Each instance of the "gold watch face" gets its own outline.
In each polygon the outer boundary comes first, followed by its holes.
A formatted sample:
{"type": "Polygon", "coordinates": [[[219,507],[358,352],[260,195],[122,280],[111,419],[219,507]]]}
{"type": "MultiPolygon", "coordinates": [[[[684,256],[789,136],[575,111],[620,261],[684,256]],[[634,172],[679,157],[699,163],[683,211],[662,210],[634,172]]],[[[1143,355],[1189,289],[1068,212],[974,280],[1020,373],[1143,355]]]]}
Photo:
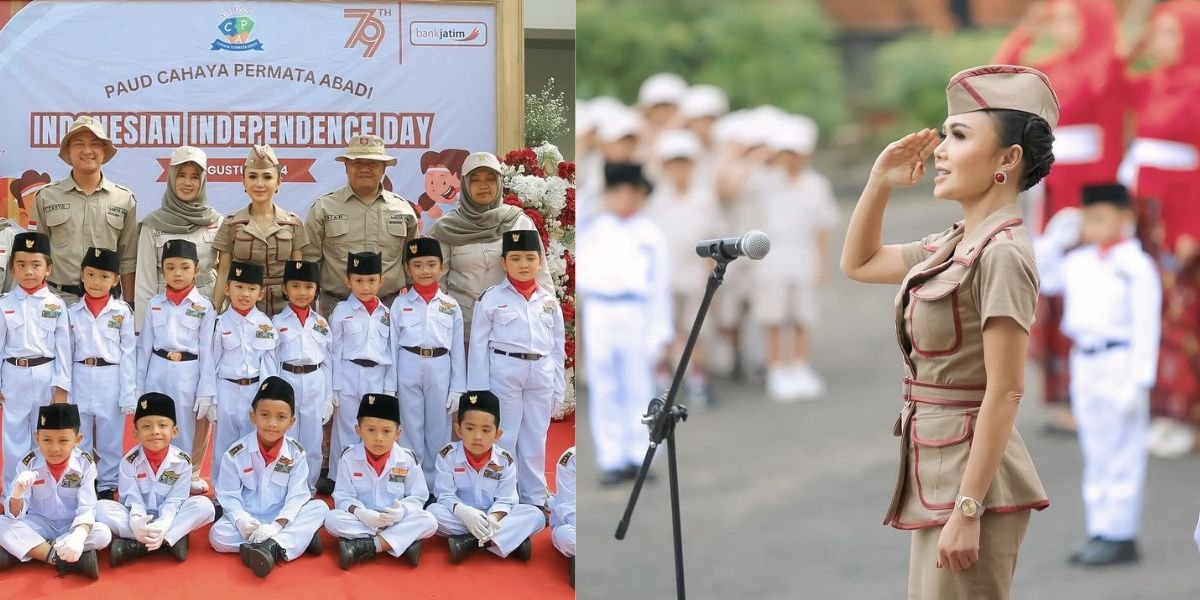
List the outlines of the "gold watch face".
{"type": "Polygon", "coordinates": [[[978,511],[978,506],[975,500],[964,496],[960,502],[959,506],[964,515],[969,516],[974,516],[978,511]]]}

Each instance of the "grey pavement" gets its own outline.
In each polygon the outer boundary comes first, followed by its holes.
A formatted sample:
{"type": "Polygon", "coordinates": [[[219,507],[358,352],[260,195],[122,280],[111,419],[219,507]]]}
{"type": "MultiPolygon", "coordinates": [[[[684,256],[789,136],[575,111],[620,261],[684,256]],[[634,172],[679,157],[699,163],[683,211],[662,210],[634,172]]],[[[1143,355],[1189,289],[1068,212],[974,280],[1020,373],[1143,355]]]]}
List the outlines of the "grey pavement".
{"type": "MultiPolygon", "coordinates": [[[[896,288],[855,283],[838,274],[822,292],[822,325],[812,332],[813,364],[827,381],[828,393],[819,401],[782,406],[767,400],[758,385],[718,382],[719,405],[713,410],[693,410],[678,436],[688,597],[748,600],[762,598],[896,599],[905,597],[909,534],[880,525],[897,469],[898,445],[890,430],[900,403],[898,396],[902,368],[893,330],[891,304],[896,288]]],[[[1040,431],[1043,416],[1037,377],[1031,372],[1018,422],[1051,499],[1051,508],[1033,514],[1018,566],[1013,598],[1136,599],[1200,599],[1200,554],[1191,538],[1200,510],[1200,457],[1150,462],[1140,564],[1088,571],[1068,565],[1065,557],[1084,536],[1080,488],[1081,460],[1075,440],[1045,437],[1040,431]]],[[[674,598],[674,578],[665,448],[653,467],[659,478],[644,490],[626,541],[616,541],[613,535],[631,487],[600,488],[587,423],[587,393],[580,389],[579,556],[577,594],[579,598],[674,598]]],[[[958,218],[957,204],[935,201],[921,191],[892,201],[885,224],[885,242],[905,242],[944,228],[958,218]]],[[[854,199],[842,199],[843,224],[854,199]]],[[[840,249],[842,231],[833,243],[840,249]]]]}

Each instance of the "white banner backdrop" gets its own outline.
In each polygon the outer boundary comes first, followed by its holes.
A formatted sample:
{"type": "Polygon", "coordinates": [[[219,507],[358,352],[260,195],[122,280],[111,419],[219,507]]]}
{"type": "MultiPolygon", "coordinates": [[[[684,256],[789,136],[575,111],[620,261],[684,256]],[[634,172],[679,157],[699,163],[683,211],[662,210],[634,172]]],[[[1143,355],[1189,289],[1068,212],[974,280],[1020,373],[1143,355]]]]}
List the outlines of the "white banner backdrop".
{"type": "Polygon", "coordinates": [[[241,185],[241,166],[251,144],[270,143],[285,166],[278,203],[303,216],[317,196],[346,184],[344,167],[334,159],[356,134],[380,134],[399,164],[388,169],[385,185],[422,208],[425,225],[457,204],[461,163],[468,151],[496,151],[496,6],[423,3],[317,2],[197,2],[193,1],[83,2],[37,1],[20,10],[0,33],[0,78],[6,90],[0,111],[0,212],[25,225],[25,206],[44,182],[65,177],[70,168],[57,157],[59,141],[76,115],[98,116],[120,151],[104,169],[105,177],[135,190],[140,217],[160,207],[168,155],[176,145],[200,146],[209,156],[208,202],[220,211],[230,213],[249,202],[241,185]]]}

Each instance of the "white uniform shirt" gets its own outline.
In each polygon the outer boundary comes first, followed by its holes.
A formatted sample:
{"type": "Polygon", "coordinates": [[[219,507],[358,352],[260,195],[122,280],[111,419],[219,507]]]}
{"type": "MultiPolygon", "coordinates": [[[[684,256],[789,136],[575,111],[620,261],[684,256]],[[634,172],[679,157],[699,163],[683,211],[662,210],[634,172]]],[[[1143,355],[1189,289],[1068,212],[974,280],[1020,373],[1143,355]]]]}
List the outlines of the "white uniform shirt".
{"type": "MultiPolygon", "coordinates": [[[[135,402],[136,340],[132,311],[128,304],[119,299],[110,297],[107,303],[95,317],[87,307],[83,298],[67,309],[73,349],[73,361],[77,362],[89,358],[99,358],[118,365],[119,404],[122,408],[133,407],[135,402]]],[[[90,406],[91,397],[87,390],[76,390],[71,401],[79,406],[81,412],[94,414],[99,407],[90,406]]]]}
{"type": "Polygon", "coordinates": [[[753,227],[766,233],[771,238],[771,252],[760,261],[750,261],[755,282],[784,282],[811,285],[815,283],[818,272],[818,234],[822,231],[829,232],[837,224],[839,216],[831,185],[826,177],[810,168],[793,181],[779,169],[769,169],[763,171],[750,188],[752,197],[746,201],[753,203],[753,227]]]}
{"type": "MultiPolygon", "coordinates": [[[[500,263],[502,248],[502,238],[498,237],[493,241],[453,246],[442,243],[441,249],[447,271],[441,282],[442,289],[456,298],[465,310],[472,311],[475,301],[483,291],[505,279],[505,272],[500,263]]],[[[543,259],[536,278],[540,285],[553,290],[554,285],[547,260],[543,259]]],[[[519,215],[513,226],[512,230],[536,230],[533,221],[526,215],[519,215]]],[[[543,248],[542,256],[546,256],[543,248]]]]}
{"type": "Polygon", "coordinates": [[[279,369],[275,353],[278,337],[275,327],[267,316],[256,308],[252,308],[245,317],[230,307],[217,318],[213,352],[218,377],[226,379],[238,379],[258,377],[264,378],[278,374],[279,369]]]}
{"type": "MultiPolygon", "coordinates": [[[[20,514],[9,515],[19,519],[31,513],[49,519],[58,529],[70,522],[70,528],[81,525],[91,525],[95,523],[95,507],[97,498],[94,486],[97,472],[92,456],[76,447],[72,452],[60,479],[55,481],[44,458],[38,450],[32,451],[22,458],[21,465],[14,471],[17,475],[26,470],[34,471],[37,475],[34,485],[26,494],[24,506],[20,514]]],[[[11,503],[11,496],[6,495],[4,504],[6,513],[11,503]]],[[[10,495],[12,487],[12,482],[7,482],[5,488],[10,495]]]]}
{"type": "Polygon", "coordinates": [[[150,300],[147,313],[150,326],[144,328],[140,335],[137,357],[137,389],[139,393],[145,389],[148,368],[155,349],[193,353],[198,355],[198,365],[200,376],[196,397],[212,397],[215,393],[215,364],[212,350],[215,324],[217,316],[209,299],[204,297],[194,287],[178,306],[168,300],[164,293],[150,300]]]}
{"type": "Polygon", "coordinates": [[[507,278],[502,283],[486,291],[476,305],[470,350],[467,388],[475,390],[490,390],[489,367],[493,348],[508,352],[533,353],[545,356],[556,364],[555,402],[561,402],[564,394],[565,328],[562,309],[552,292],[538,286],[528,300],[518,292],[507,278]]]}
{"type": "Polygon", "coordinates": [[[212,289],[216,276],[218,253],[212,248],[212,244],[223,221],[222,215],[211,226],[198,228],[188,233],[167,233],[145,226],[139,227],[137,262],[135,284],[136,330],[140,332],[144,321],[146,306],[151,298],[165,291],[165,282],[161,276],[161,258],[165,242],[173,239],[186,240],[195,243],[199,260],[195,284],[204,296],[211,297],[212,289]]]}
{"type": "Polygon", "coordinates": [[[278,336],[278,341],[275,351],[275,355],[280,364],[287,363],[295,365],[320,365],[320,369],[325,373],[326,385],[326,397],[331,397],[333,383],[331,362],[328,358],[331,351],[330,346],[332,335],[329,322],[314,309],[310,309],[306,320],[303,325],[289,303],[272,321],[278,336]]]}
{"type": "Polygon", "coordinates": [[[185,500],[189,499],[192,467],[190,456],[180,449],[171,444],[157,471],[153,470],[141,444],[137,444],[124,456],[119,468],[119,488],[121,501],[132,515],[156,515],[160,518],[173,519],[185,500]]]}
{"type": "Polygon", "coordinates": [[[575,447],[571,446],[560,458],[557,464],[555,481],[556,489],[556,494],[549,499],[549,506],[551,511],[550,518],[551,527],[555,527],[565,524],[576,525],[576,490],[575,486],[576,470],[576,456],[575,447]]]}
{"type": "Polygon", "coordinates": [[[666,242],[668,262],[666,269],[671,291],[685,293],[703,292],[706,284],[706,278],[712,267],[711,262],[698,257],[694,251],[697,241],[737,234],[725,230],[715,192],[712,188],[696,184],[684,194],[668,182],[663,181],[656,187],[647,204],[644,215],[659,227],[666,242]]]}
{"type": "Polygon", "coordinates": [[[70,392],[70,367],[71,345],[69,323],[65,302],[45,286],[32,294],[28,294],[18,285],[14,290],[0,298],[0,311],[3,315],[0,324],[0,358],[55,357],[51,385],[70,392]]]}
{"type": "Polygon", "coordinates": [[[382,510],[391,507],[396,500],[401,500],[411,511],[422,510],[429,496],[429,490],[417,458],[413,452],[394,444],[381,473],[377,474],[369,464],[364,444],[360,443],[346,448],[339,460],[337,480],[333,494],[334,508],[348,511],[351,506],[365,507],[374,510],[382,510]]]}
{"type": "MultiPolygon", "coordinates": [[[[390,310],[381,300],[373,313],[369,313],[357,297],[352,294],[349,298],[336,306],[329,319],[332,335],[333,366],[334,372],[334,392],[340,392],[337,370],[341,361],[359,359],[370,360],[388,367],[385,381],[394,388],[395,384],[393,357],[394,353],[391,344],[392,315],[390,310]]],[[[384,389],[385,394],[394,395],[395,389],[384,389]]]]}
{"type": "Polygon", "coordinates": [[[466,362],[464,343],[463,314],[458,302],[451,296],[440,289],[428,304],[413,287],[408,292],[396,298],[392,305],[393,341],[398,356],[408,352],[404,347],[434,348],[449,348],[450,368],[450,392],[465,392],[466,362]]]}
{"type": "Polygon", "coordinates": [[[220,470],[216,484],[216,498],[226,514],[235,521],[249,514],[263,523],[281,518],[294,522],[302,506],[311,499],[308,487],[308,466],[303,447],[295,440],[286,436],[281,440],[282,446],[274,462],[266,464],[260,450],[256,430],[241,438],[222,454],[220,470]]]}
{"type": "Polygon", "coordinates": [[[1085,348],[1103,346],[1108,342],[1128,342],[1131,352],[1130,366],[1136,383],[1145,390],[1156,382],[1161,319],[1161,283],[1156,268],[1137,240],[1130,239],[1117,244],[1104,253],[1095,245],[1084,246],[1067,253],[1060,266],[1044,244],[1038,244],[1037,261],[1040,272],[1061,269],[1059,277],[1045,277],[1051,286],[1043,284],[1042,292],[1048,294],[1064,293],[1064,313],[1061,329],[1078,346],[1085,348]]]}
{"type": "Polygon", "coordinates": [[[516,489],[517,479],[517,466],[511,455],[499,446],[493,446],[492,455],[485,467],[478,471],[470,467],[462,441],[450,443],[442,449],[437,456],[434,491],[440,504],[450,511],[460,502],[490,514],[497,512],[509,513],[519,501],[516,489]]]}

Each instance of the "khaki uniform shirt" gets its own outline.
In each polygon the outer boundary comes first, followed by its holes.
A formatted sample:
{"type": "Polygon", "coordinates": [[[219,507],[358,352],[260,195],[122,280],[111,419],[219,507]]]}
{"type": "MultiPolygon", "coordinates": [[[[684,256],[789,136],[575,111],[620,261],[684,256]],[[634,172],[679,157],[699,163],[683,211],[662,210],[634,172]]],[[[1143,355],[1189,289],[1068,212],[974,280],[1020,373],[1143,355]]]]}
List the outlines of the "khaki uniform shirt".
{"type": "MultiPolygon", "coordinates": [[[[884,522],[902,530],[943,525],[952,513],[969,453],[981,402],[987,385],[983,353],[983,328],[990,317],[1010,317],[1028,331],[1033,322],[1039,283],[1033,252],[1017,204],[996,211],[965,239],[962,222],[943,232],[903,246],[903,256],[910,269],[895,300],[897,338],[905,359],[904,404],[893,433],[901,437],[901,459],[895,492],[884,522]]],[[[1029,453],[1014,426],[1000,464],[983,503],[986,510],[1001,512],[1045,508],[1050,505],[1029,453]]]]}
{"type": "MultiPolygon", "coordinates": [[[[37,230],[49,236],[54,267],[48,281],[56,285],[80,285],[80,265],[84,254],[90,246],[115,250],[120,256],[120,274],[134,273],[136,268],[137,244],[137,227],[136,202],[132,191],[104,177],[92,195],[85,195],[70,175],[38,191],[30,218],[37,223],[37,230]]],[[[70,303],[77,298],[67,293],[63,298],[70,303]]]]}
{"type": "Polygon", "coordinates": [[[257,304],[258,308],[269,317],[279,313],[286,303],[283,296],[283,277],[285,264],[296,250],[304,250],[309,243],[307,234],[300,217],[275,205],[275,222],[264,231],[251,219],[248,206],[226,217],[211,246],[218,251],[231,254],[233,260],[265,265],[265,283],[267,290],[264,299],[257,304]]]}
{"type": "Polygon", "coordinates": [[[383,282],[378,297],[385,299],[393,296],[407,283],[403,267],[404,246],[407,241],[418,237],[416,215],[407,201],[398,195],[381,188],[377,196],[366,203],[356,197],[348,185],[318,198],[307,214],[305,226],[311,245],[304,249],[304,259],[321,263],[321,290],[343,299],[350,293],[345,281],[347,255],[351,252],[382,252],[383,282]]]}

